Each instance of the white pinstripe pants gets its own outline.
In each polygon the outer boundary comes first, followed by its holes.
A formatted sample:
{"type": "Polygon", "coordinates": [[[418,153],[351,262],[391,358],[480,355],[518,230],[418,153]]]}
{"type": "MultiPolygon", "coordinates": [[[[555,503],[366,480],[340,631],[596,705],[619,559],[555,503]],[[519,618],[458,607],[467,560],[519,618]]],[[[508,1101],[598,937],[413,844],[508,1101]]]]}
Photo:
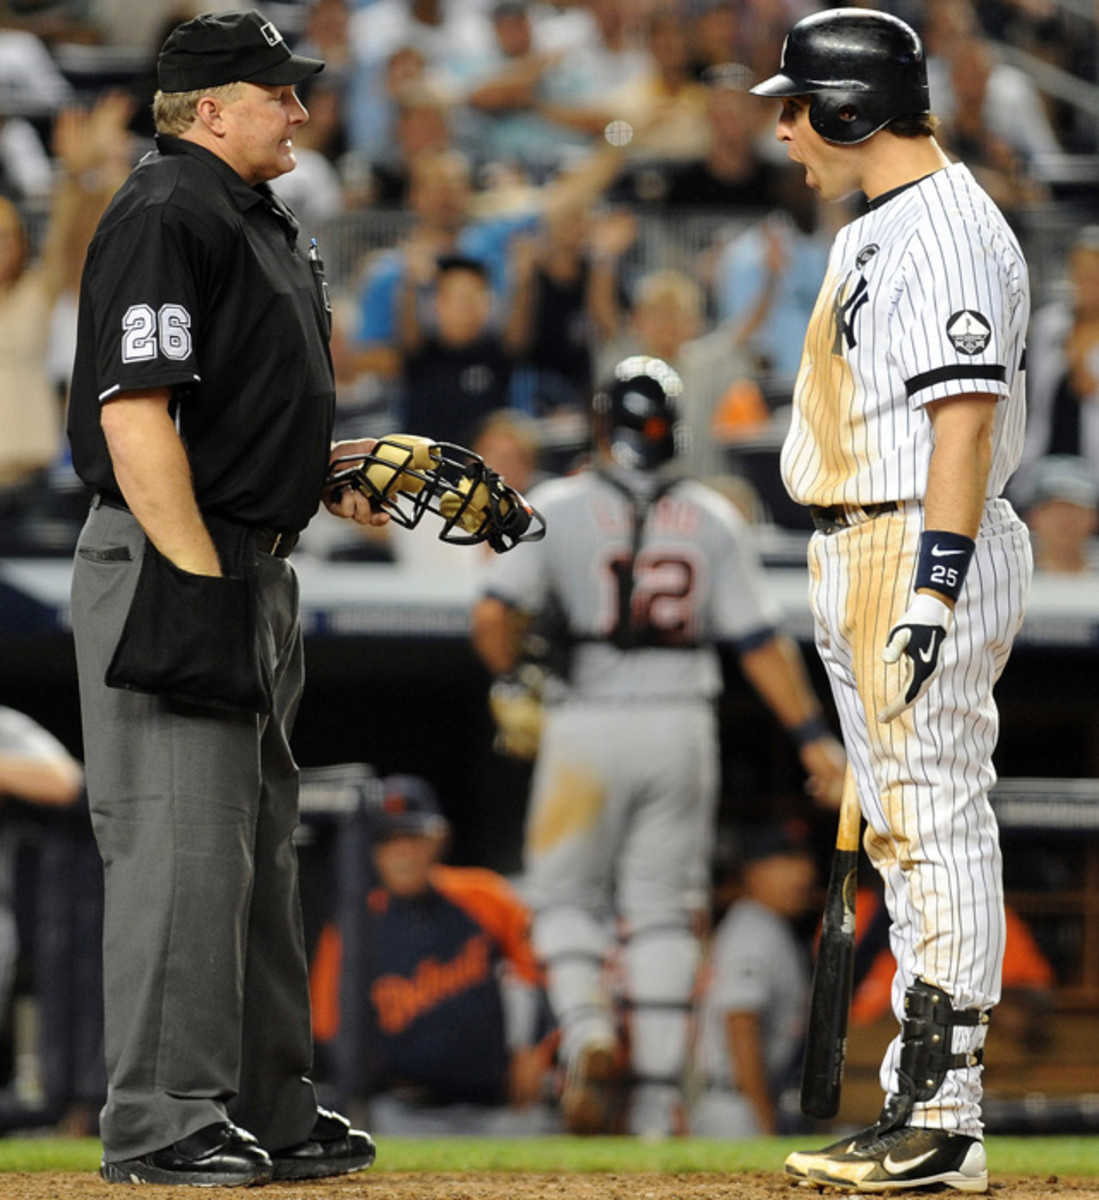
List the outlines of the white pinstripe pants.
{"type": "MultiPolygon", "coordinates": [[[[827,668],[867,827],[863,845],[884,883],[886,903],[892,919],[891,946],[898,965],[892,995],[894,1012],[902,1019],[904,993],[917,977],[944,988],[956,1008],[990,1008],[999,1001],[1004,940],[1002,868],[997,825],[987,796],[996,776],[991,761],[999,730],[993,688],[1004,667],[1023,616],[1032,569],[1028,531],[1005,500],[987,504],[974,556],[942,655],[942,669],[923,698],[890,724],[879,723],[876,714],[901,685],[901,668],[880,661],[889,632],[909,605],[923,510],[914,505],[831,534],[816,533],[810,543],[811,600],[818,650],[827,668]]],[[[914,1109],[913,1124],[980,1135],[980,1068],[951,1071],[936,1096],[914,1109]]],[[[900,1035],[889,1046],[880,1069],[883,1089],[895,1092],[900,1035]]],[[[984,1028],[956,1028],[953,1050],[974,1050],[983,1043],[984,1028]]]]}

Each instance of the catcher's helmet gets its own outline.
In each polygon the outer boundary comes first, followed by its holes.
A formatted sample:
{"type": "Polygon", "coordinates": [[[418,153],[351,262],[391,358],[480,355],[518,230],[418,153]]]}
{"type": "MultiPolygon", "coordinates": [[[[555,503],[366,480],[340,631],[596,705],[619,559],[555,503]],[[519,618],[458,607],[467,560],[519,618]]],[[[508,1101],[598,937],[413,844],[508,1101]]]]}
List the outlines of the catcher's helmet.
{"type": "Polygon", "coordinates": [[[639,355],[627,358],[616,366],[612,380],[594,395],[593,408],[596,437],[604,443],[612,459],[621,466],[641,470],[655,469],[675,457],[686,434],[679,417],[678,402],[683,390],[682,382],[677,372],[661,359],[639,355]]]}
{"type": "Polygon", "coordinates": [[[816,132],[831,143],[859,144],[897,117],[929,113],[930,103],[924,52],[919,36],[905,22],[884,12],[842,7],[813,14],[795,23],[784,43],[779,73],[750,89],[753,94],[772,97],[810,95],[809,120],[816,132]]]}

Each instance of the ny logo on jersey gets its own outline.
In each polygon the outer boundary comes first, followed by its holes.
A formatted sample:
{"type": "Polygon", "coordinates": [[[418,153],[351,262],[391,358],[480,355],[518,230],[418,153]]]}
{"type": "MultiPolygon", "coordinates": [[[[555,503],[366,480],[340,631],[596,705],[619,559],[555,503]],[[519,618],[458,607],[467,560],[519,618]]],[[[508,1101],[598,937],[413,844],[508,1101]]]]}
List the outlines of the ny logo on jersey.
{"type": "Polygon", "coordinates": [[[845,341],[847,350],[853,349],[857,344],[854,332],[854,320],[859,310],[869,300],[867,280],[859,275],[858,283],[847,299],[841,299],[842,292],[847,289],[847,284],[837,292],[833,305],[834,340],[832,350],[833,355],[842,355],[845,341]]]}

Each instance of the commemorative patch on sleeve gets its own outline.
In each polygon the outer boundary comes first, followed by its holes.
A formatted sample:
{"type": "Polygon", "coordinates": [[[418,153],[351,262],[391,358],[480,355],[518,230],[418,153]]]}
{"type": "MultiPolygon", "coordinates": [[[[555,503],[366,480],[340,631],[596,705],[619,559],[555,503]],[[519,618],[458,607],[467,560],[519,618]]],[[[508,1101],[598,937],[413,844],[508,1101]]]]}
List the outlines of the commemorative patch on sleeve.
{"type": "Polygon", "coordinates": [[[970,356],[981,353],[987,346],[991,337],[991,326],[987,318],[974,310],[962,310],[951,315],[946,324],[946,334],[957,351],[970,356]]]}

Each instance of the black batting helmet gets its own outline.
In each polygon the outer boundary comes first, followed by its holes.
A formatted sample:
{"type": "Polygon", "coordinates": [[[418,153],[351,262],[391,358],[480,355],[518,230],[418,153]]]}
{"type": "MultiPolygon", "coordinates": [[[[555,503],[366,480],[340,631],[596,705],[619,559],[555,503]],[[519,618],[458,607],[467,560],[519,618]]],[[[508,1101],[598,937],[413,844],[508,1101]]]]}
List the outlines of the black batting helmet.
{"type": "Polygon", "coordinates": [[[643,470],[655,469],[675,456],[685,436],[679,413],[679,399],[684,388],[678,373],[664,361],[655,357],[636,355],[625,359],[616,366],[612,379],[594,395],[593,407],[596,436],[604,442],[612,459],[621,466],[643,470]]]}
{"type": "Polygon", "coordinates": [[[854,8],[839,8],[813,14],[795,23],[784,43],[779,73],[750,89],[753,94],[772,97],[810,95],[809,120],[816,132],[830,142],[842,144],[861,143],[896,118],[929,113],[930,103],[924,52],[919,36],[906,23],[888,13],[854,8]]]}

